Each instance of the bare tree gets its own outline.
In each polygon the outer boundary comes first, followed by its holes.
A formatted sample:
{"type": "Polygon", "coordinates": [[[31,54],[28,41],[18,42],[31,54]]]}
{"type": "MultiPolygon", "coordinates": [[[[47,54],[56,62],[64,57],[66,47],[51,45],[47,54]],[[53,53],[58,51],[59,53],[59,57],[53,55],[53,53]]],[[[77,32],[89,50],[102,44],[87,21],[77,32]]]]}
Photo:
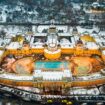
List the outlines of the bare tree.
{"type": "Polygon", "coordinates": [[[1,30],[0,32],[0,36],[3,40],[5,38],[6,34],[7,33],[3,30],[1,30]]]}

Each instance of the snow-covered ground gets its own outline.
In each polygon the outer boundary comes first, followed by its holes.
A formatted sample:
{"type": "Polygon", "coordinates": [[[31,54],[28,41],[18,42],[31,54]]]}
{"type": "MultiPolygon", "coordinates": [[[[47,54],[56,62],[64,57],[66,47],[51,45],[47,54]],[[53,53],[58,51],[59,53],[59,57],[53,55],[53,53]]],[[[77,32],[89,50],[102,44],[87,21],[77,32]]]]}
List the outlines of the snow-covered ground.
{"type": "Polygon", "coordinates": [[[90,89],[82,88],[76,88],[78,89],[75,88],[71,89],[70,94],[78,95],[77,94],[79,95],[82,94],[87,95],[85,94],[92,95],[99,95],[100,92],[99,91],[97,87],[95,87],[90,89]]]}

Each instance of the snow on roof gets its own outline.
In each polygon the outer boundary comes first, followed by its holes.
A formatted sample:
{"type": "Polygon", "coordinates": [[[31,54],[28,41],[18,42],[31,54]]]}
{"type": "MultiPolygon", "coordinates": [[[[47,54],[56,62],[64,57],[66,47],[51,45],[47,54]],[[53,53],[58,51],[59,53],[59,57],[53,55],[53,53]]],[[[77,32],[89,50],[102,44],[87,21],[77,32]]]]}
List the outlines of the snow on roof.
{"type": "Polygon", "coordinates": [[[43,47],[44,43],[38,42],[37,42],[33,44],[32,43],[31,48],[45,48],[43,47]]]}
{"type": "Polygon", "coordinates": [[[12,42],[7,46],[5,47],[8,49],[16,49],[22,46],[18,43],[20,42],[12,42]]]}
{"type": "Polygon", "coordinates": [[[43,72],[42,77],[43,75],[43,80],[62,80],[63,74],[63,72],[52,72],[48,71],[50,72],[43,72]]]}
{"type": "Polygon", "coordinates": [[[95,41],[97,42],[101,42],[101,39],[99,37],[95,37],[95,41]]]}
{"type": "Polygon", "coordinates": [[[87,42],[87,44],[85,46],[89,49],[99,49],[99,47],[100,46],[96,45],[96,43],[92,42],[87,42]]]}
{"type": "Polygon", "coordinates": [[[31,46],[31,48],[43,49],[45,47],[41,46],[31,46]]]}
{"type": "Polygon", "coordinates": [[[32,36],[47,36],[47,33],[36,33],[32,36]]]}
{"type": "MultiPolygon", "coordinates": [[[[59,25],[57,26],[56,27],[57,30],[63,30],[66,34],[68,27],[66,25],[62,25],[62,26],[59,25]]],[[[46,26],[39,26],[37,29],[40,34],[44,29],[49,29],[49,25],[44,25],[46,26]]]]}
{"type": "Polygon", "coordinates": [[[105,55],[105,50],[103,50],[102,53],[103,54],[105,55]]]}
{"type": "Polygon", "coordinates": [[[70,41],[68,39],[64,38],[63,37],[60,41],[60,44],[70,44],[70,41]]]}
{"type": "Polygon", "coordinates": [[[68,70],[60,71],[47,71],[35,70],[34,74],[35,72],[35,75],[36,79],[38,77],[43,77],[43,80],[62,80],[63,77],[72,77],[72,76],[71,72],[67,69],[68,70]]]}
{"type": "Polygon", "coordinates": [[[47,53],[51,54],[55,54],[61,52],[61,49],[59,49],[55,51],[50,51],[47,49],[43,50],[47,53]]]}
{"type": "Polygon", "coordinates": [[[99,32],[99,29],[95,27],[91,29],[88,29],[82,28],[79,26],[77,26],[77,28],[79,32],[79,33],[83,33],[87,31],[91,36],[91,33],[95,30],[97,32],[99,32]]]}
{"type": "Polygon", "coordinates": [[[3,78],[11,79],[16,80],[33,80],[33,76],[22,76],[13,74],[9,74],[3,73],[5,74],[0,74],[0,77],[3,78]]]}
{"type": "Polygon", "coordinates": [[[98,42],[105,42],[105,39],[101,37],[95,37],[95,41],[98,42]]]}
{"type": "Polygon", "coordinates": [[[69,48],[74,48],[74,45],[61,45],[61,48],[65,49],[63,48],[71,49],[69,48]]]}
{"type": "Polygon", "coordinates": [[[59,36],[73,36],[69,33],[63,33],[65,32],[61,33],[58,33],[59,36]]]}
{"type": "Polygon", "coordinates": [[[40,42],[36,42],[32,44],[31,43],[31,48],[36,48],[40,49],[41,48],[45,48],[43,47],[44,43],[40,42]]]}
{"type": "MultiPolygon", "coordinates": [[[[60,41],[61,48],[73,48],[75,43],[74,42],[70,43],[70,41],[68,39],[64,38],[63,37],[60,41]]],[[[74,41],[74,40],[73,39],[73,41],[74,41]]]]}
{"type": "Polygon", "coordinates": [[[105,31],[100,31],[99,33],[100,35],[104,35],[105,37],[105,31]]]}
{"type": "Polygon", "coordinates": [[[0,56],[2,56],[4,52],[5,51],[0,50],[0,56]]]}

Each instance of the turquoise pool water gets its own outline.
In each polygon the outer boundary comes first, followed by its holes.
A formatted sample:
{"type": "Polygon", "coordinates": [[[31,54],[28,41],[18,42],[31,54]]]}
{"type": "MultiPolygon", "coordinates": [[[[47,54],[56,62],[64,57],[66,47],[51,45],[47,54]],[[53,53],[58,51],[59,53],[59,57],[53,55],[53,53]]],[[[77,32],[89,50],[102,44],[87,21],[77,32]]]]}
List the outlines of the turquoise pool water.
{"type": "Polygon", "coordinates": [[[55,69],[64,68],[68,68],[69,63],[68,62],[56,61],[49,62],[45,61],[39,61],[35,62],[35,68],[38,69],[55,69]]]}

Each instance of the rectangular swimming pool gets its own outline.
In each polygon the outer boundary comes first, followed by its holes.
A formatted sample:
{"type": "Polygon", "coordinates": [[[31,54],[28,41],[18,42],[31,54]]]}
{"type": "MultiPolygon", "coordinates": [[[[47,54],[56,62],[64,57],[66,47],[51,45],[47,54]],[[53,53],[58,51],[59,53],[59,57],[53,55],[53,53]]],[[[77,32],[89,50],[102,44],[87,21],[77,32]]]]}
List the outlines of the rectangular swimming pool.
{"type": "Polygon", "coordinates": [[[65,69],[69,67],[69,62],[59,61],[47,61],[49,62],[45,61],[39,61],[35,62],[35,68],[38,69],[53,69],[51,70],[56,69],[58,69],[65,68],[65,69]]]}

